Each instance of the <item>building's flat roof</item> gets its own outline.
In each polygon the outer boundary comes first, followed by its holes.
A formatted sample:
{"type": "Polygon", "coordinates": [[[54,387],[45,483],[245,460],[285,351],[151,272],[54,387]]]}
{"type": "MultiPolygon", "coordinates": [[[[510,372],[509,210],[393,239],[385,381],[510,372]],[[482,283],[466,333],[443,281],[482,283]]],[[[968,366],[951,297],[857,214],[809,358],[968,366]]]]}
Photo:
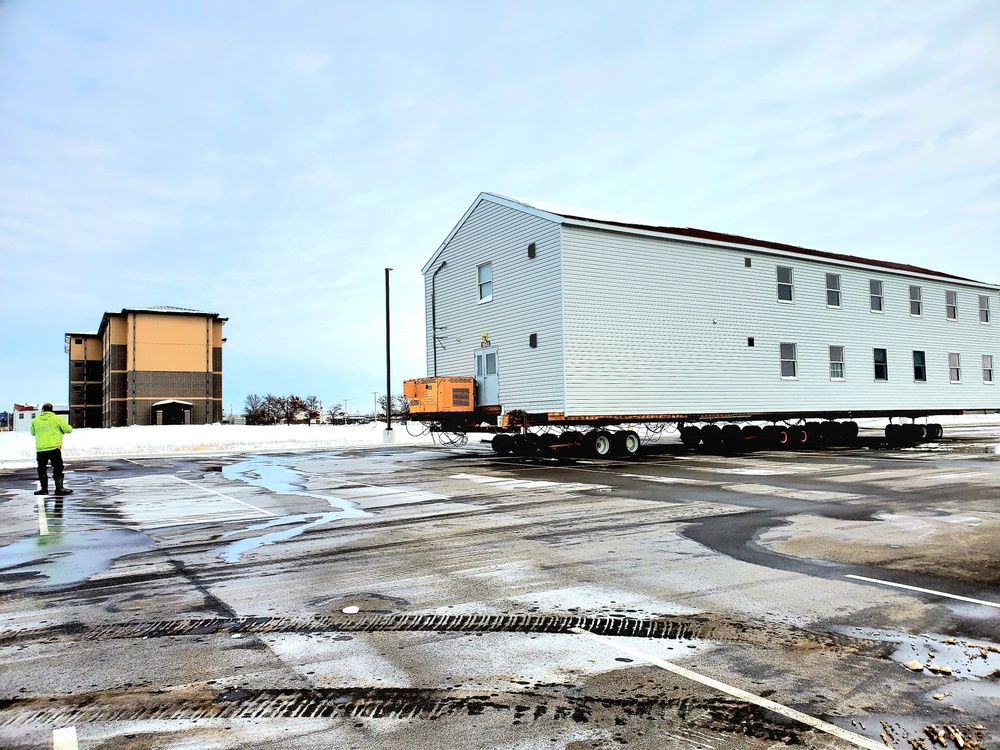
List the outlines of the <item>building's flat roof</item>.
{"type": "Polygon", "coordinates": [[[809,257],[862,265],[910,274],[916,274],[971,283],[996,289],[996,284],[989,284],[965,277],[912,265],[812,249],[778,242],[690,227],[679,227],[641,218],[562,205],[484,192],[477,200],[424,268],[425,273],[437,256],[478,203],[483,199],[515,207],[521,206],[534,213],[544,215],[548,218],[578,224],[640,232],[649,232],[711,242],[719,242],[747,247],[777,250],[809,257]]]}
{"type": "Polygon", "coordinates": [[[136,307],[125,307],[119,312],[113,312],[109,311],[104,313],[99,330],[103,331],[106,325],[107,321],[110,317],[126,315],[130,313],[147,313],[173,315],[183,315],[215,318],[223,323],[227,322],[228,318],[222,317],[219,313],[215,312],[170,306],[140,306],[136,307]]]}

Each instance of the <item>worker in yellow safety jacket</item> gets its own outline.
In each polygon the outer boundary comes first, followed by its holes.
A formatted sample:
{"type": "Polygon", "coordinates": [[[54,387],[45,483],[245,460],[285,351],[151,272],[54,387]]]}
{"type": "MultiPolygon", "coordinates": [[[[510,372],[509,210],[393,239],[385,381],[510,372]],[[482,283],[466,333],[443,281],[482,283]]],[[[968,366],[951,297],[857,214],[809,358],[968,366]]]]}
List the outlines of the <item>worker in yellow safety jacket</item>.
{"type": "Polygon", "coordinates": [[[63,496],[73,493],[71,489],[65,488],[63,483],[64,467],[61,451],[63,435],[72,431],[72,427],[62,418],[54,413],[52,404],[45,403],[40,414],[31,421],[30,432],[35,438],[36,446],[37,471],[40,486],[34,495],[48,495],[47,463],[52,462],[56,496],[63,496]]]}

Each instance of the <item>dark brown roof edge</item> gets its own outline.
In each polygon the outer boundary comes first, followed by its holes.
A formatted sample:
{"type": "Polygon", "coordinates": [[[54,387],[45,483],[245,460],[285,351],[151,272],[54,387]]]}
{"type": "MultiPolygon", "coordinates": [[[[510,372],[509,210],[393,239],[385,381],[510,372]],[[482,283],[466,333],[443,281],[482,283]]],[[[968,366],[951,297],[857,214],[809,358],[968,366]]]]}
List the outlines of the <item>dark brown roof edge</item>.
{"type": "Polygon", "coordinates": [[[712,241],[732,243],[786,251],[807,256],[843,261],[893,270],[939,277],[972,283],[980,286],[995,287],[989,284],[968,278],[911,265],[817,250],[776,242],[694,228],[669,227],[602,220],[567,214],[558,214],[564,218],[591,224],[598,224],[684,236],[712,241]]]}

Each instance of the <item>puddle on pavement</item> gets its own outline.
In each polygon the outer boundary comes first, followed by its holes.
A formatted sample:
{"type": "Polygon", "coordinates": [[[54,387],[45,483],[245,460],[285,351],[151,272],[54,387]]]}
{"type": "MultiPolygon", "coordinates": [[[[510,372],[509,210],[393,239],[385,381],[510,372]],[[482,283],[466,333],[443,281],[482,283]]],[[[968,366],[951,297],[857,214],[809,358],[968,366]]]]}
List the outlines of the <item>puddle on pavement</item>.
{"type": "Polygon", "coordinates": [[[284,464],[280,458],[269,456],[253,456],[244,461],[223,467],[223,476],[229,481],[240,481],[263,488],[276,494],[304,496],[323,500],[337,510],[323,513],[313,513],[284,516],[224,534],[223,538],[251,531],[261,531],[277,527],[290,527],[240,540],[227,545],[219,555],[226,562],[235,563],[247,552],[256,548],[293,538],[312,528],[343,519],[366,517],[374,515],[361,509],[354,503],[334,495],[306,490],[307,474],[284,464]]]}
{"type": "Polygon", "coordinates": [[[897,647],[890,658],[902,665],[917,661],[924,669],[912,671],[946,680],[976,680],[989,677],[1000,670],[1000,646],[985,641],[931,634],[912,635],[893,631],[852,627],[836,629],[840,632],[856,637],[881,642],[896,643],[897,647]],[[952,674],[931,670],[931,666],[950,669],[952,674]]]}
{"type": "Polygon", "coordinates": [[[105,529],[63,534],[52,534],[20,540],[0,549],[0,578],[7,576],[23,577],[27,573],[48,579],[41,586],[46,588],[55,587],[61,588],[78,583],[110,568],[116,559],[132,554],[148,551],[154,548],[153,544],[142,532],[126,529],[105,529]]]}

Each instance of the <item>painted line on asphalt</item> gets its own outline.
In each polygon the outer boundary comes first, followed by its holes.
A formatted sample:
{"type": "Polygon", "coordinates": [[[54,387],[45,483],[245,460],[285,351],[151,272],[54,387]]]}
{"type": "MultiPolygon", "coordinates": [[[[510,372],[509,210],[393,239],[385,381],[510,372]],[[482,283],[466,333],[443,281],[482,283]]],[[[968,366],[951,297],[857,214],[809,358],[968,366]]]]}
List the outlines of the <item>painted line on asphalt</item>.
{"type": "Polygon", "coordinates": [[[68,727],[53,730],[53,750],[78,750],[78,742],[77,733],[75,727],[68,727]]]}
{"type": "Polygon", "coordinates": [[[265,514],[276,517],[280,515],[238,499],[212,489],[173,475],[170,476],[180,482],[190,485],[198,489],[224,498],[246,506],[265,514]]]}
{"type": "Polygon", "coordinates": [[[675,674],[776,713],[836,737],[866,750],[886,750],[886,745],[783,705],[671,663],[647,653],[580,628],[572,628],[574,633],[652,664],[675,674]]]}
{"type": "Polygon", "coordinates": [[[44,536],[49,534],[46,511],[45,510],[45,501],[43,497],[38,497],[38,503],[39,529],[40,536],[44,536]]]}
{"type": "Polygon", "coordinates": [[[920,592],[942,597],[949,598],[981,605],[1000,608],[1000,603],[986,601],[942,592],[908,585],[883,580],[848,574],[846,577],[853,579],[909,590],[920,592]]]}

